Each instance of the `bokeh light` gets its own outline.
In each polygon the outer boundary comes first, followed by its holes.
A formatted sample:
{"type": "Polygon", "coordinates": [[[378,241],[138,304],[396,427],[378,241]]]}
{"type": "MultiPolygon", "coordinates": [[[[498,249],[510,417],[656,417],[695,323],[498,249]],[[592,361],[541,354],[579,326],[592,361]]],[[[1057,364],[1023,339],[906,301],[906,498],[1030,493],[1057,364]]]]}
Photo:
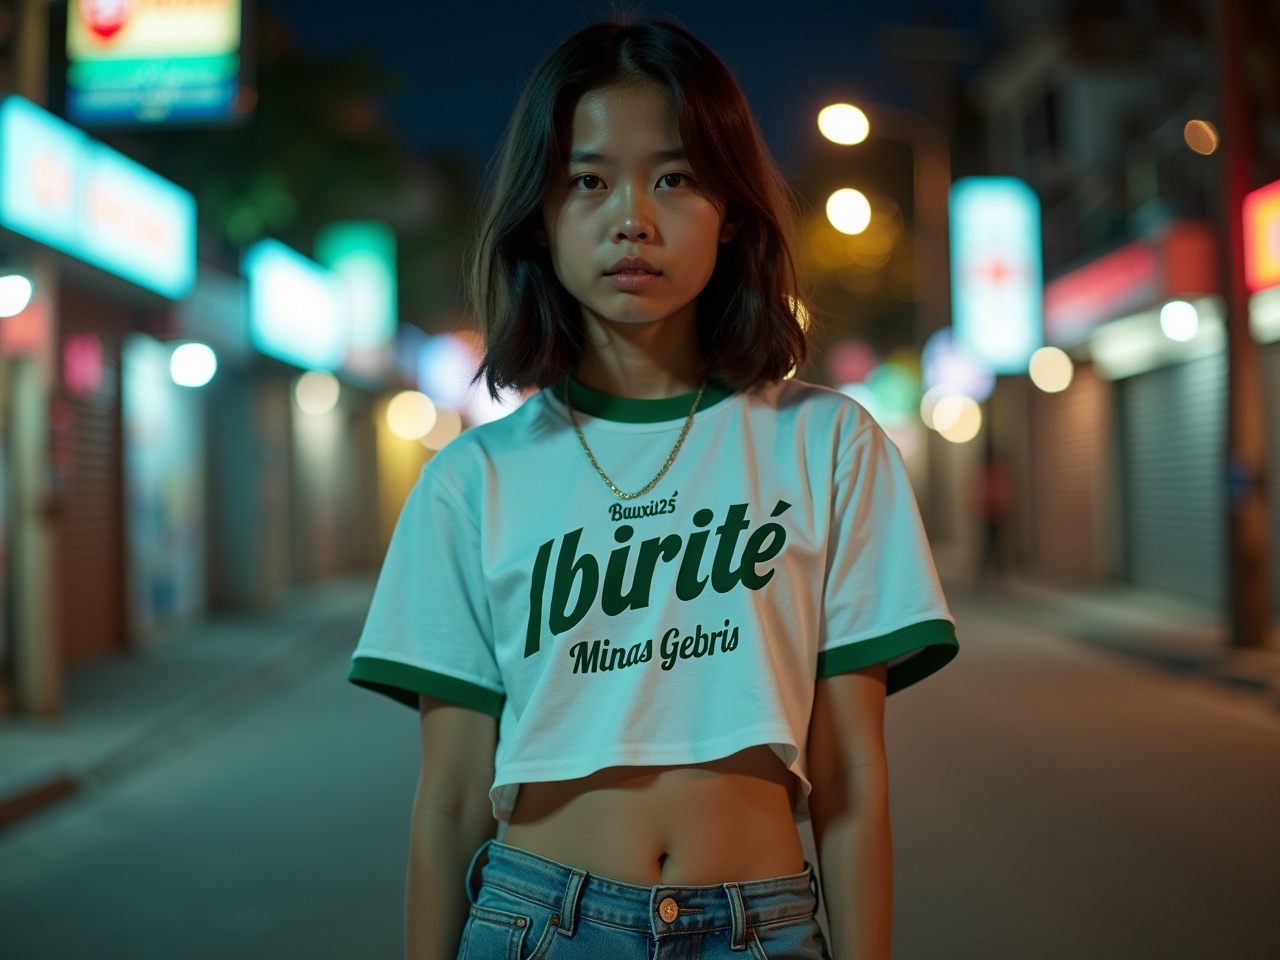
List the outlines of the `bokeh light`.
{"type": "Polygon", "coordinates": [[[854,188],[841,188],[830,195],[826,204],[826,214],[830,223],[840,232],[849,235],[861,234],[871,222],[872,214],[870,203],[864,194],[854,188]]]}
{"type": "Polygon", "coordinates": [[[15,274],[0,277],[0,319],[14,316],[26,309],[31,300],[34,289],[32,283],[27,277],[15,274]]]}
{"type": "Polygon", "coordinates": [[[981,407],[972,398],[959,394],[950,394],[940,399],[934,408],[933,415],[935,428],[939,434],[949,441],[958,444],[970,441],[978,434],[982,423],[981,407]]]}
{"type": "Polygon", "coordinates": [[[955,341],[950,327],[943,327],[929,336],[922,351],[923,385],[927,391],[938,385],[949,385],[952,392],[964,394],[979,402],[989,397],[994,388],[995,377],[991,370],[955,341]]]}
{"type": "Polygon", "coordinates": [[[210,382],[217,370],[217,359],[213,350],[203,343],[193,342],[180,345],[173,352],[170,359],[170,374],[175,384],[188,387],[201,387],[210,382]]]}
{"type": "Polygon", "coordinates": [[[828,139],[838,144],[851,145],[864,141],[869,134],[869,122],[864,112],[855,106],[845,103],[836,103],[823,108],[818,114],[817,121],[820,132],[828,139]]]}
{"type": "Polygon", "coordinates": [[[1195,306],[1187,301],[1176,300],[1166,303],[1160,310],[1160,327],[1169,339],[1179,342],[1185,342],[1194,338],[1199,328],[1199,315],[1195,306]]]}
{"type": "Polygon", "coordinates": [[[934,417],[934,412],[939,402],[945,397],[958,395],[957,389],[949,383],[942,383],[932,387],[925,392],[920,403],[920,417],[923,423],[931,429],[937,429],[934,417]]]}
{"type": "Polygon", "coordinates": [[[476,371],[479,360],[471,344],[464,338],[456,333],[445,333],[429,337],[419,351],[417,385],[429,395],[444,405],[460,411],[468,405],[475,390],[470,381],[476,371]]]}
{"type": "Polygon", "coordinates": [[[919,379],[911,371],[896,363],[888,362],[877,367],[867,378],[867,384],[875,395],[879,414],[877,421],[887,430],[907,421],[914,414],[919,393],[919,379]]]}
{"type": "Polygon", "coordinates": [[[1215,152],[1220,142],[1220,136],[1212,123],[1199,119],[1192,119],[1184,126],[1184,140],[1190,149],[1197,153],[1204,155],[1210,155],[1215,152]]]}
{"type": "Polygon", "coordinates": [[[460,434],[462,430],[462,422],[460,414],[451,408],[437,405],[436,410],[437,418],[435,423],[427,433],[420,438],[421,444],[428,449],[435,451],[442,449],[445,445],[460,434]]]}
{"type": "Polygon", "coordinates": [[[1061,392],[1069,386],[1073,378],[1074,365],[1070,357],[1060,348],[1047,346],[1034,351],[1029,362],[1029,374],[1032,381],[1042,391],[1050,393],[1061,392]]]}
{"type": "Polygon", "coordinates": [[[321,415],[329,412],[336,406],[340,393],[340,382],[331,374],[321,371],[311,371],[302,375],[295,385],[294,393],[295,403],[305,413],[312,415],[321,415]]]}
{"type": "Polygon", "coordinates": [[[438,418],[434,403],[424,394],[415,390],[405,390],[395,395],[388,404],[387,413],[387,422],[390,429],[396,436],[409,440],[419,440],[431,431],[438,418]]]}
{"type": "Polygon", "coordinates": [[[879,362],[879,358],[875,350],[866,342],[856,339],[842,339],[833,343],[826,354],[826,365],[828,374],[832,382],[840,384],[859,383],[864,381],[879,362]]]}

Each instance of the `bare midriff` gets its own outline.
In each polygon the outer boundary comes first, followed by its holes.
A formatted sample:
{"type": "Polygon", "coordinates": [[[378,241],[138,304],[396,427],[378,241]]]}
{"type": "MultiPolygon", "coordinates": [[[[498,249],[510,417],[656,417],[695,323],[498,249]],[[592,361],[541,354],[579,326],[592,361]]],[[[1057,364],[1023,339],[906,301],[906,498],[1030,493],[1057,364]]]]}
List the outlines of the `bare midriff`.
{"type": "Polygon", "coordinates": [[[502,842],[587,871],[602,878],[647,886],[658,884],[700,885],[768,878],[802,872],[804,865],[803,850],[792,812],[798,781],[768,745],[758,745],[717,760],[685,766],[614,766],[574,780],[522,783],[516,805],[502,842]]]}

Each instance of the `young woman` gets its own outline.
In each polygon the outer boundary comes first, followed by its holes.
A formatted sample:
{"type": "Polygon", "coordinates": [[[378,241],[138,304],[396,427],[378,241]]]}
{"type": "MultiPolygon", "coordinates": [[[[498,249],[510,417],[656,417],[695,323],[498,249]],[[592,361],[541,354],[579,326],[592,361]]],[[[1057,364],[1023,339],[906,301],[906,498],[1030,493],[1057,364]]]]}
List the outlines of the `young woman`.
{"type": "Polygon", "coordinates": [[[956,653],[955,635],[900,457],[873,420],[844,394],[794,379],[809,350],[793,259],[786,194],[732,74],[702,42],[667,21],[589,25],[555,48],[529,81],[506,134],[475,257],[472,291],[488,349],[480,370],[491,392],[538,389],[511,415],[461,434],[427,464],[400,517],[352,665],[351,680],[420,708],[423,765],[413,811],[406,911],[409,958],[453,958],[889,958],[892,874],[883,719],[885,695],[936,671],[956,653]],[[815,870],[804,858],[797,823],[812,821],[832,941],[829,950],[817,921],[815,870]]]}

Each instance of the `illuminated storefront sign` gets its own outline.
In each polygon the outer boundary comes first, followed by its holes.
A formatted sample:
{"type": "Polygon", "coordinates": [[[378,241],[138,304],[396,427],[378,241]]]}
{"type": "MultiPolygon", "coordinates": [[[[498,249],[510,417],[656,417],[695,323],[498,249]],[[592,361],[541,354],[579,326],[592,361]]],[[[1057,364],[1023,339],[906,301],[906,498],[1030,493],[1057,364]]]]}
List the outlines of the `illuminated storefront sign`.
{"type": "Polygon", "coordinates": [[[255,347],[263,353],[305,368],[334,371],[342,364],[347,352],[348,336],[344,287],[335,274],[279,242],[267,239],[245,249],[241,268],[249,287],[249,316],[251,337],[255,347]]]}
{"type": "Polygon", "coordinates": [[[952,186],[950,201],[951,258],[953,282],[953,323],[957,340],[977,359],[998,373],[1026,373],[1031,354],[1042,345],[1042,270],[1039,198],[1023,181],[1008,177],[972,177],[959,180],[952,186]]]}
{"type": "Polygon", "coordinates": [[[1242,209],[1245,235],[1245,262],[1246,280],[1249,290],[1256,292],[1280,284],[1280,180],[1246,195],[1242,209]]]}
{"type": "Polygon", "coordinates": [[[237,116],[241,66],[242,13],[240,0],[71,0],[68,12],[67,37],[68,74],[66,115],[79,124],[148,124],[166,121],[217,121],[237,116]]]}
{"type": "Polygon", "coordinates": [[[20,233],[168,297],[181,300],[194,284],[196,257],[196,203],[191,194],[25,100],[11,95],[0,102],[0,226],[20,233]]]}
{"type": "Polygon", "coordinates": [[[1130,315],[1174,298],[1216,293],[1219,289],[1217,246],[1212,226],[1201,221],[1179,221],[1171,224],[1157,237],[1132,242],[1047,283],[1044,298],[1045,340],[1052,345],[1070,346],[1086,338],[1099,324],[1130,315]]]}
{"type": "Polygon", "coordinates": [[[397,292],[396,239],[394,231],[384,223],[373,221],[352,221],[331,224],[319,231],[315,244],[315,256],[318,262],[332,271],[342,281],[348,325],[348,351],[342,369],[367,379],[380,380],[393,364],[393,347],[398,315],[397,292]]]}

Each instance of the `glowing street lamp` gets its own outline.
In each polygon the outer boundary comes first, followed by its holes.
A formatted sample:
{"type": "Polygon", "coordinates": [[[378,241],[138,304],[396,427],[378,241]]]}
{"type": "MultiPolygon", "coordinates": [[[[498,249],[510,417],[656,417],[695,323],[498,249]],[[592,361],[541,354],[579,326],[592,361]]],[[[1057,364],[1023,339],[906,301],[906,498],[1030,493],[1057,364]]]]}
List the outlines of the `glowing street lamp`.
{"type": "Polygon", "coordinates": [[[823,108],[818,114],[817,121],[820,132],[828,139],[838,144],[849,145],[861,143],[868,137],[870,130],[869,120],[864,112],[857,107],[846,103],[836,103],[823,108]]]}
{"type": "Polygon", "coordinates": [[[15,316],[25,310],[32,298],[34,290],[32,283],[28,278],[19,274],[0,275],[0,318],[15,316]]]}
{"type": "Polygon", "coordinates": [[[826,205],[826,212],[829,222],[840,232],[849,235],[855,235],[864,232],[871,221],[871,206],[865,195],[853,188],[843,188],[834,192],[829,198],[826,205]]]}
{"type": "Polygon", "coordinates": [[[1185,342],[1194,338],[1199,328],[1199,314],[1195,305],[1183,300],[1175,300],[1164,304],[1159,313],[1160,325],[1164,333],[1169,339],[1180,342],[1185,342]]]}
{"type": "Polygon", "coordinates": [[[946,135],[938,125],[920,114],[891,105],[864,102],[862,109],[849,104],[833,104],[819,112],[818,125],[821,133],[833,142],[845,144],[859,143],[870,136],[870,121],[867,110],[875,120],[876,138],[907,144],[913,152],[913,197],[920,255],[915,258],[915,287],[919,294],[916,309],[916,335],[920,342],[931,332],[947,325],[950,315],[950,261],[947,240],[948,209],[951,180],[950,150],[946,135]]]}
{"type": "Polygon", "coordinates": [[[192,388],[204,386],[212,379],[217,369],[216,353],[207,345],[196,341],[177,346],[170,357],[170,374],[175,384],[192,388]]]}

